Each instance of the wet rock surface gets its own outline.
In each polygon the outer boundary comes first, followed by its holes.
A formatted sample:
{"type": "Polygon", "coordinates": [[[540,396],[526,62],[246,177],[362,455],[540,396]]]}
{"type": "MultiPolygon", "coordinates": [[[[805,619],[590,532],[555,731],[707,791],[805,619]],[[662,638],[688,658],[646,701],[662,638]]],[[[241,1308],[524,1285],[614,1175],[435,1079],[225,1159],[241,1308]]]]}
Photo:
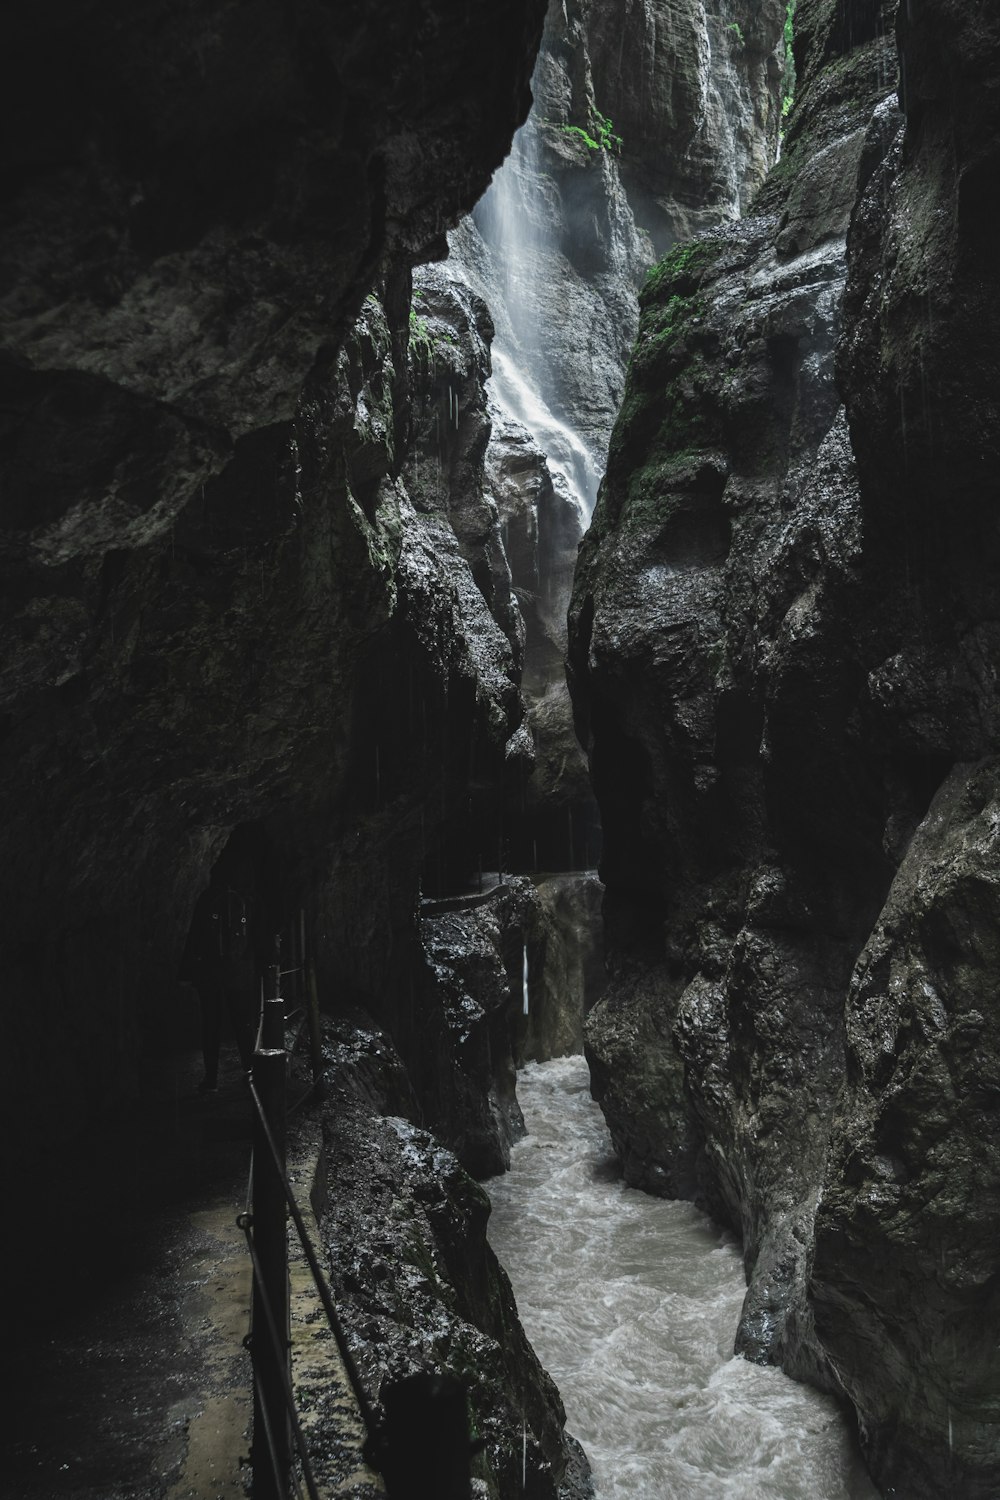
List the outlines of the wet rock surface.
{"type": "Polygon", "coordinates": [[[510,861],[517,870],[574,869],[594,863],[599,847],[599,828],[585,759],[575,733],[565,677],[566,615],[583,523],[582,514],[563,486],[553,482],[553,472],[531,433],[498,403],[491,407],[493,423],[487,458],[487,480],[501,520],[503,542],[524,633],[522,684],[533,761],[527,782],[515,788],[505,816],[510,861]]]}
{"type": "Polygon", "coordinates": [[[435,915],[432,908],[421,919],[421,935],[427,967],[446,1020],[451,1050],[456,1060],[456,1079],[446,1092],[449,1127],[438,1127],[469,1172],[482,1179],[508,1169],[511,1144],[523,1134],[523,1122],[516,1098],[515,1075],[520,1025],[523,953],[536,919],[537,899],[529,879],[516,878],[494,886],[487,897],[435,915]]]}
{"type": "Polygon", "coordinates": [[[777,145],[781,94],[785,5],[778,0],[756,5],[735,4],[724,8],[681,0],[644,0],[625,9],[595,2],[590,9],[595,96],[621,135],[622,176],[639,223],[650,233],[657,255],[724,218],[735,218],[746,208],[772,165],[777,145]]]}
{"type": "Polygon", "coordinates": [[[424,1119],[458,1156],[465,1170],[482,1179],[508,1169],[511,1145],[524,1134],[515,1088],[515,1067],[582,1050],[584,1019],[604,988],[601,918],[602,887],[593,872],[571,872],[539,878],[484,876],[484,892],[422,903],[420,930],[426,973],[421,1014],[444,1019],[437,1049],[444,1078],[437,1091],[438,1107],[426,1107],[424,1119]]]}
{"type": "MultiPolygon", "coordinates": [[[[490,312],[436,271],[411,303],[410,266],[444,251],[444,231],[473,206],[525,113],[544,6],[523,2],[475,15],[466,4],[289,9],[261,3],[187,13],[54,4],[10,22],[4,112],[12,144],[0,183],[3,316],[0,556],[6,648],[0,679],[4,962],[10,1021],[4,1052],[5,1170],[41,1243],[60,1244],[62,1205],[39,1170],[83,1153],[94,1118],[116,1119],[141,1090],[143,1053],[165,1049],[179,1002],[175,978],[196,899],[234,829],[253,837],[265,927],[304,919],[323,1003],[363,1003],[407,1064],[391,1110],[440,1129],[444,1145],[372,1122],[367,1150],[398,1174],[408,1215],[424,1199],[477,1224],[476,1194],[443,1155],[441,1187],[427,1164],[448,1146],[502,1155],[503,1132],[483,1105],[508,1056],[464,1074],[447,998],[423,978],[418,891],[451,892],[504,847],[502,808],[516,804],[533,761],[519,690],[524,616],[484,453],[490,312]]],[[[993,959],[988,768],[941,793],[948,826],[910,843],[948,769],[995,751],[996,541],[993,513],[996,318],[988,205],[995,174],[995,21],[981,8],[930,0],[902,20],[906,123],[894,115],[888,8],[858,1],[799,0],[801,98],[758,218],[654,277],[602,507],[581,577],[573,670],[610,834],[606,874],[616,987],[594,1024],[594,1054],[612,1059],[616,1005],[643,1040],[672,1035],[647,1095],[664,1090],[667,1122],[614,1127],[637,1177],[693,1173],[696,1193],[744,1232],[751,1274],[741,1345],[848,1390],[881,1479],[931,1497],[943,1483],[990,1495],[993,1353],[978,1342],[959,1404],[947,1339],[913,1346],[922,1388],[851,1335],[878,1302],[881,1349],[908,1345],[912,1304],[881,1284],[876,1261],[892,1242],[941,1326],[993,1317],[988,1253],[934,1205],[939,1170],[973,1184],[972,1145],[989,1137],[990,1009],[973,1004],[993,959]],[[987,1084],[977,1093],[962,1050],[973,1034],[987,1084]],[[837,336],[846,426],[827,365],[837,336]],[[895,1188],[906,1188],[907,1231],[889,1223],[895,1188]],[[877,1020],[886,953],[900,976],[877,1020]],[[826,1149],[830,1163],[817,1235],[811,1228],[826,1149]],[[840,241],[851,217],[846,296],[840,241]],[[952,1102],[944,1072],[972,1091],[952,1102]]],[[[553,7],[546,140],[572,225],[597,223],[599,254],[566,232],[561,252],[597,280],[632,263],[635,241],[608,156],[582,140],[608,102],[581,49],[585,7],[553,7]]],[[[599,386],[566,369],[561,395],[605,428],[620,390],[621,285],[601,301],[599,386]]],[[[132,1167],[115,1156],[76,1182],[86,1236],[132,1167]]],[[[537,1396],[538,1494],[550,1494],[562,1462],[556,1406],[537,1396]]],[[[550,788],[575,787],[563,706],[552,704],[553,732],[537,757],[550,788]]],[[[470,1280],[455,1305],[483,1313],[481,1268],[448,1249],[470,1280]]],[[[512,1481],[499,1423],[485,1485],[512,1481]]],[[[766,37],[740,25],[759,78],[768,72],[766,37]]],[[[605,1072],[608,1100],[633,1063],[625,1046],[605,1072]]],[[[563,348],[581,331],[554,308],[563,348]]]]}
{"type": "Polygon", "coordinates": [[[70,1129],[135,1092],[139,1055],[170,1022],[176,974],[195,900],[233,827],[264,824],[283,913],[309,908],[322,984],[378,996],[390,1012],[415,947],[413,915],[420,869],[460,805],[471,751],[491,776],[520,717],[510,643],[492,617],[453,532],[414,507],[398,482],[408,431],[408,268],[481,193],[529,102],[527,86],[542,19],[539,5],[519,4],[472,27],[464,6],[332,15],[259,4],[249,20],[222,6],[188,18],[56,6],[13,27],[5,106],[16,142],[5,173],[0,255],[4,265],[3,570],[7,650],[2,670],[6,964],[18,1026],[6,1055],[6,1104],[44,1158],[70,1129]],[[384,303],[362,301],[380,275],[384,303]]]}
{"type": "Polygon", "coordinates": [[[849,241],[850,264],[837,366],[859,468],[872,608],[869,654],[869,738],[893,768],[886,843],[900,863],[889,897],[854,970],[847,998],[847,1085],[837,1117],[817,1228],[812,1288],[818,1327],[858,1410],[877,1478],[900,1494],[989,1496],[997,1490],[997,1356],[980,1335],[996,1318],[996,1011],[981,999],[998,932],[991,870],[997,716],[994,656],[998,538],[991,499],[998,440],[995,382],[998,299],[994,279],[981,274],[988,253],[980,207],[996,178],[996,78],[1000,49],[996,20],[942,3],[900,11],[903,115],[888,108],[876,114],[866,135],[849,241]],[[944,778],[941,789],[914,837],[916,788],[944,778]],[[885,1352],[873,1371],[872,1340],[885,1352]]]}
{"type": "Polygon", "coordinates": [[[994,760],[955,766],[909,846],[880,917],[854,968],[846,1003],[847,1082],[838,1106],[815,1231],[809,1290],[818,1332],[859,1412],[875,1475],[899,1493],[991,1496],[998,1484],[996,1371],[997,1257],[1000,1046],[992,1002],[1000,929],[997,877],[998,766],[994,760]],[[872,1349],[878,1349],[878,1380],[871,1378],[872,1349]]]}
{"type": "Polygon", "coordinates": [[[899,20],[899,46],[917,78],[895,105],[893,8],[800,2],[796,15],[797,97],[781,161],[757,200],[758,215],[671,252],[645,283],[638,337],[594,523],[582,547],[571,615],[571,686],[602,812],[611,985],[587,1026],[593,1076],[629,1179],[654,1191],[693,1196],[742,1233],[749,1283],[736,1348],[851,1396],[869,1463],[887,1495],[989,1494],[995,1487],[995,1355],[970,1330],[993,1319],[996,1206],[982,1179],[992,1148],[993,1035],[975,999],[995,938],[988,854],[993,762],[948,772],[995,751],[993,676],[981,671],[995,613],[995,530],[973,474],[989,467],[997,432],[980,394],[992,371],[995,299],[980,277],[972,187],[992,159],[993,94],[963,93],[960,159],[945,162],[942,84],[928,49],[941,45],[950,82],[995,67],[993,30],[932,4],[899,20]],[[971,1320],[962,1372],[945,1323],[971,1320]],[[963,318],[978,321],[967,361],[957,355],[963,318]]]}
{"type": "Polygon", "coordinates": [[[777,140],[778,75],[763,57],[779,48],[785,8],[775,3],[762,15],[724,21],[697,0],[670,7],[622,7],[599,0],[550,3],[534,78],[535,107],[476,212],[449,237],[453,270],[489,305],[495,325],[488,476],[501,516],[513,583],[525,623],[524,687],[535,756],[534,772],[505,815],[514,869],[587,868],[597,860],[601,834],[563,683],[565,622],[576,550],[594,502],[636,325],[636,288],[652,257],[649,227],[672,239],[689,218],[677,195],[701,205],[696,221],[707,224],[732,215],[773,156],[777,140]]]}
{"type": "Polygon", "coordinates": [[[388,1039],[366,1025],[343,1021],[329,1028],[326,1047],[331,1089],[324,1111],[325,1158],[336,1187],[320,1222],[338,1304],[370,1394],[378,1401],[387,1385],[428,1367],[455,1374],[468,1389],[471,1420],[486,1446],[474,1465],[478,1494],[497,1498],[522,1493],[553,1500],[586,1500],[590,1493],[585,1462],[563,1435],[564,1413],[555,1387],[540,1366],[521,1329],[509,1283],[485,1239],[490,1200],[447,1150],[406,1116],[409,1102],[402,1066],[388,1039]],[[526,1452],[526,1488],[522,1489],[522,1451],[526,1452]]]}

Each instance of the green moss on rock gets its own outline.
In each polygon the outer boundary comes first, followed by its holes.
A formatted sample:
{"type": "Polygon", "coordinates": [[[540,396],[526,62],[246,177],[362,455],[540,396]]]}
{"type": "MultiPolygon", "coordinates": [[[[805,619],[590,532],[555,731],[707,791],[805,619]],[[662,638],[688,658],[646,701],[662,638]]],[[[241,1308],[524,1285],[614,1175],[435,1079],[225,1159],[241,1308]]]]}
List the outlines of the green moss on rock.
{"type": "Polygon", "coordinates": [[[677,244],[651,269],[640,292],[640,308],[644,310],[655,302],[660,302],[664,296],[689,297],[699,289],[706,273],[712,266],[722,250],[722,241],[710,240],[697,240],[677,244]]]}

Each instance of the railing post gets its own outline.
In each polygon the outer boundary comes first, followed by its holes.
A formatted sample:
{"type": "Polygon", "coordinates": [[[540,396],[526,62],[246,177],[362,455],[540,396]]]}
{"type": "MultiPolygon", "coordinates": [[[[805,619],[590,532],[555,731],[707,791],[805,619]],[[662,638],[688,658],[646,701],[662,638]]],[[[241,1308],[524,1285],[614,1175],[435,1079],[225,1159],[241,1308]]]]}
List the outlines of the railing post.
{"type": "Polygon", "coordinates": [[[276,998],[280,995],[281,985],[280,936],[276,936],[274,945],[275,949],[274,961],[266,967],[265,990],[265,999],[271,999],[276,998]]]}
{"type": "MultiPolygon", "coordinates": [[[[254,1500],[284,1500],[290,1466],[290,1433],[285,1391],[290,1373],[289,1291],[287,1256],[286,1201],[283,1183],[285,1161],[286,1053],[282,1048],[266,1046],[255,1053],[252,1078],[279,1160],[275,1161],[260,1117],[254,1109],[253,1242],[260,1275],[254,1278],[253,1315],[254,1409],[252,1452],[254,1500]]],[[[265,1028],[270,1008],[278,1009],[275,1000],[265,1001],[265,1028]]],[[[283,1032],[283,1005],[279,1002],[283,1032]]]]}
{"type": "Polygon", "coordinates": [[[322,1035],[317,983],[315,971],[310,960],[306,970],[306,992],[307,998],[311,1067],[315,1097],[320,1097],[323,1087],[323,1062],[322,1035]]]}
{"type": "Polygon", "coordinates": [[[261,1034],[261,1045],[266,1050],[285,1050],[285,1008],[283,998],[275,997],[264,1000],[261,1034]]]}

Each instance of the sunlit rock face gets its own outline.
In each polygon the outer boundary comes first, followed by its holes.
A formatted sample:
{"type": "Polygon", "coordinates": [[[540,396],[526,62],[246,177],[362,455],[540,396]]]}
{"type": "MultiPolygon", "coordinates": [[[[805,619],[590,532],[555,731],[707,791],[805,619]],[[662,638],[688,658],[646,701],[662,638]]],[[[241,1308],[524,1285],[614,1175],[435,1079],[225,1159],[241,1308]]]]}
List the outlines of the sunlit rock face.
{"type": "Polygon", "coordinates": [[[997,134],[993,91],[958,82],[996,76],[994,29],[930,3],[899,22],[906,71],[905,124],[895,95],[896,39],[892,7],[801,1],[796,16],[800,89],[781,160],[746,221],[673,251],[645,284],[638,337],[595,520],[581,551],[571,618],[572,689],[601,807],[612,985],[587,1028],[595,1080],[629,1178],[655,1191],[695,1195],[743,1234],[749,1285],[736,1347],[850,1394],[872,1467],[886,1489],[913,1496],[995,1493],[996,1348],[980,1330],[995,1326],[996,1234],[992,1118],[996,1041],[980,1000],[997,938],[991,859],[996,708],[991,636],[996,613],[996,532],[982,477],[995,469],[995,298],[983,275],[985,248],[974,185],[992,170],[997,134]],[[954,107],[957,155],[945,146],[954,107]]]}
{"type": "Polygon", "coordinates": [[[596,98],[622,136],[622,177],[639,221],[648,231],[660,256],[678,239],[684,239],[746,209],[773,162],[777,140],[783,66],[784,0],[722,6],[685,0],[639,0],[623,7],[593,2],[591,8],[591,50],[596,98]]]}

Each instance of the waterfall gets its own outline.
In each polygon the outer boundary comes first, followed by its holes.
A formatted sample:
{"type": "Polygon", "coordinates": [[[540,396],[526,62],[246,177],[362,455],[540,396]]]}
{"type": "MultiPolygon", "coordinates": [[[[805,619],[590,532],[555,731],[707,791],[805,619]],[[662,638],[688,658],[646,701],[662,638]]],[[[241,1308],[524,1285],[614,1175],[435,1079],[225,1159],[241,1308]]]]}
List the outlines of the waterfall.
{"type": "Polygon", "coordinates": [[[476,211],[476,224],[492,259],[494,274],[489,302],[498,327],[493,346],[492,398],[501,412],[521,423],[546,458],[555,485],[574,505],[585,528],[593,511],[602,470],[597,456],[571,424],[554,411],[550,403],[554,386],[553,355],[539,317],[539,289],[558,261],[560,237],[559,212],[545,200],[534,120],[530,120],[516,135],[511,152],[476,211]]]}
{"type": "Polygon", "coordinates": [[[589,523],[595,503],[601,475],[594,456],[573,429],[554,415],[517,363],[515,357],[504,349],[499,338],[492,350],[493,378],[493,395],[498,405],[522,424],[545,455],[554,487],[577,508],[582,528],[589,523]]]}
{"type": "Polygon", "coordinates": [[[756,1366],[732,1354],[733,1336],[745,1290],[739,1248],[690,1204],[659,1199],[624,1186],[613,1165],[610,1142],[600,1111],[590,1098],[588,1068],[582,1056],[529,1065],[519,1074],[518,1095],[530,1134],[514,1148],[511,1172],[487,1185],[493,1205],[488,1237],[511,1278],[525,1330],[564,1398],[568,1429],[582,1442],[594,1469],[598,1500],[677,1496],[699,1500],[877,1500],[844,1417],[832,1398],[791,1380],[776,1368],[756,1366]]]}
{"type": "Polygon", "coordinates": [[[523,949],[522,987],[523,999],[523,1012],[524,1016],[529,1016],[529,979],[528,956],[527,944],[525,943],[523,949]]]}

